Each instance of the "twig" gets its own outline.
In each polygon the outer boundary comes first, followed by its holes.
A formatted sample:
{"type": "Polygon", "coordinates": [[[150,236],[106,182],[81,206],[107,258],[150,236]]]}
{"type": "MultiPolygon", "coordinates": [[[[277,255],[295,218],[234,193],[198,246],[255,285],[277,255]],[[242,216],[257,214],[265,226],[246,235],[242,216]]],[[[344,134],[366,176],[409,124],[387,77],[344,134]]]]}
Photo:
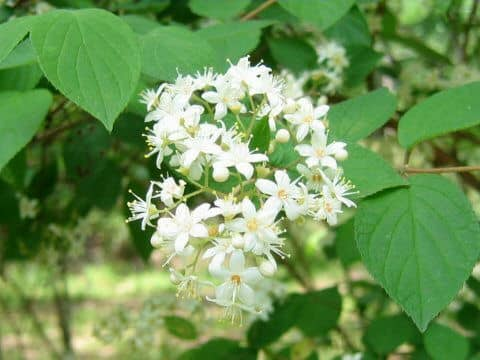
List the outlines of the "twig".
{"type": "Polygon", "coordinates": [[[456,166],[450,167],[428,168],[417,168],[406,166],[405,166],[403,170],[404,173],[454,173],[469,172],[480,171],[480,166],[456,166]]]}
{"type": "Polygon", "coordinates": [[[261,12],[275,3],[278,0],[267,0],[259,6],[245,15],[241,18],[241,21],[246,21],[251,19],[255,17],[261,12]]]}
{"type": "Polygon", "coordinates": [[[73,128],[82,123],[90,121],[92,119],[89,117],[83,117],[83,118],[64,124],[52,129],[44,131],[45,132],[40,133],[35,137],[33,141],[36,143],[46,142],[50,142],[51,141],[64,132],[72,128],[73,128]]]}
{"type": "Polygon", "coordinates": [[[300,283],[305,290],[313,290],[313,288],[309,282],[305,279],[290,261],[286,258],[281,258],[281,262],[283,263],[290,274],[291,275],[300,283]]]}

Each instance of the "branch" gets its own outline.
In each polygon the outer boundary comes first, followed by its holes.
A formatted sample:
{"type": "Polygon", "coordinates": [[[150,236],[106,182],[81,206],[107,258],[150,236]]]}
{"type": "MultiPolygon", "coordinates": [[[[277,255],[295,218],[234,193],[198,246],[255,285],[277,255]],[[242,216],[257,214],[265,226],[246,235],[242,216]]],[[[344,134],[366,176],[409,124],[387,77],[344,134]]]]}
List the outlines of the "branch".
{"type": "Polygon", "coordinates": [[[73,128],[82,123],[90,121],[91,119],[90,117],[86,117],[64,124],[52,129],[44,131],[45,132],[40,133],[34,138],[33,142],[37,143],[41,143],[43,142],[47,143],[50,142],[60,135],[64,132],[72,128],[73,128]]]}
{"type": "Polygon", "coordinates": [[[440,173],[456,173],[469,172],[480,171],[480,166],[458,166],[450,167],[428,168],[417,168],[406,166],[405,166],[403,170],[404,173],[435,173],[433,174],[440,173]]]}
{"type": "Polygon", "coordinates": [[[245,15],[241,18],[241,21],[246,21],[251,19],[255,17],[261,12],[275,3],[276,3],[277,0],[267,0],[259,6],[250,12],[245,15]]]}

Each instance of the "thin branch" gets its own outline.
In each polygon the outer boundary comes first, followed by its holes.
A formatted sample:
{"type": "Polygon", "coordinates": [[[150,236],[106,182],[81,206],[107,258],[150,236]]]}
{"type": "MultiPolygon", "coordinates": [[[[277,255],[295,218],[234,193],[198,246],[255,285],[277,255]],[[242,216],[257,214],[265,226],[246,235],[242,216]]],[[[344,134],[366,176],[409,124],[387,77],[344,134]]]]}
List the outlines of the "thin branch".
{"type": "Polygon", "coordinates": [[[403,170],[404,173],[440,173],[456,173],[469,172],[480,171],[480,166],[458,166],[450,167],[428,168],[415,168],[406,166],[403,170]]]}
{"type": "Polygon", "coordinates": [[[82,123],[90,121],[92,119],[89,117],[85,117],[80,119],[64,124],[52,129],[44,131],[44,132],[38,134],[33,140],[35,143],[50,142],[60,135],[64,132],[72,128],[73,128],[82,123]]]}
{"type": "Polygon", "coordinates": [[[275,3],[276,3],[277,0],[267,0],[259,6],[250,12],[245,15],[241,18],[241,21],[246,21],[256,17],[258,14],[275,3]]]}

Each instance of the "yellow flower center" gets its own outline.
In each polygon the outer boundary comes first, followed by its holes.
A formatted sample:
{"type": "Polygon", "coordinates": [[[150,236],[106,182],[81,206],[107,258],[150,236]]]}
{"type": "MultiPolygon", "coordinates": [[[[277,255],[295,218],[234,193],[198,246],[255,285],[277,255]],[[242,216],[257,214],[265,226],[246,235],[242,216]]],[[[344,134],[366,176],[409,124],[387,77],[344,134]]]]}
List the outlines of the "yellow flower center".
{"type": "Polygon", "coordinates": [[[241,282],[241,278],[240,276],[235,274],[236,275],[232,275],[231,277],[231,281],[237,285],[239,285],[241,282]]]}
{"type": "Polygon", "coordinates": [[[280,189],[277,194],[278,197],[283,200],[287,199],[288,195],[287,191],[284,189],[280,189]]]}
{"type": "Polygon", "coordinates": [[[257,230],[258,228],[258,224],[256,220],[254,219],[252,219],[247,222],[247,227],[249,231],[253,232],[257,230]]]}

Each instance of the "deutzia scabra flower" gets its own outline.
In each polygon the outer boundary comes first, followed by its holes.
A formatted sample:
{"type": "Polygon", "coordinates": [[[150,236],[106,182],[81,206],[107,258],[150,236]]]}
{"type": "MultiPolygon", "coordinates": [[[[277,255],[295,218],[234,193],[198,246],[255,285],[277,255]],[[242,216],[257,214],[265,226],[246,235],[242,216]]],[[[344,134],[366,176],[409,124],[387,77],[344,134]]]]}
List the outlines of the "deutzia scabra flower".
{"type": "MultiPolygon", "coordinates": [[[[141,101],[146,104],[148,113],[145,120],[149,126],[145,135],[149,149],[147,156],[155,157],[156,165],[163,175],[151,181],[144,200],[137,195],[128,205],[132,213],[129,221],[140,220],[142,229],[154,228],[150,243],[165,255],[165,264],[169,266],[171,282],[177,286],[178,297],[205,298],[224,308],[225,316],[234,322],[241,321],[246,313],[266,318],[272,307],[272,296],[277,296],[279,287],[274,278],[279,266],[277,261],[287,256],[284,245],[288,240],[282,227],[283,222],[307,217],[333,225],[344,207],[356,206],[348,197],[353,194],[353,185],[344,178],[340,162],[348,156],[345,142],[330,142],[326,125],[329,107],[324,100],[316,102],[304,94],[305,77],[299,80],[285,71],[278,77],[264,64],[252,65],[245,56],[221,75],[208,68],[192,76],[179,74],[175,82],[161,84],[158,89],[143,92],[141,101]],[[283,164],[278,163],[282,151],[295,161],[283,164]]],[[[339,68],[345,65],[341,60],[342,52],[333,46],[322,53],[322,61],[339,68]]]]}

